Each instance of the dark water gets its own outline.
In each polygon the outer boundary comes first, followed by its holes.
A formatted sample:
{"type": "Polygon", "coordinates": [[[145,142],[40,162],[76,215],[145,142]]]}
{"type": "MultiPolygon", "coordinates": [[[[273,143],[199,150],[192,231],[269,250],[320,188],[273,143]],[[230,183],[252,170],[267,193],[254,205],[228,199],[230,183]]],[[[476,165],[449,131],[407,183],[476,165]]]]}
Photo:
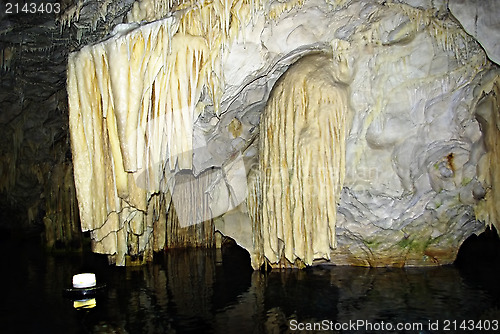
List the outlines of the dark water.
{"type": "Polygon", "coordinates": [[[2,255],[2,296],[0,306],[0,333],[265,333],[316,332],[313,328],[342,333],[456,333],[465,320],[469,320],[467,333],[478,333],[477,324],[489,325],[491,334],[500,316],[500,276],[498,268],[486,268],[460,272],[454,266],[422,269],[376,269],[345,267],[319,267],[302,271],[290,270],[265,273],[251,271],[247,254],[240,249],[171,251],[155,259],[154,263],[143,267],[127,268],[109,267],[105,258],[92,254],[56,255],[43,253],[37,246],[21,243],[0,241],[0,251],[2,255]],[[62,295],[63,288],[70,287],[73,274],[88,271],[96,273],[98,283],[106,283],[107,287],[96,299],[96,307],[89,309],[75,309],[71,300],[62,295]],[[405,325],[408,330],[396,330],[395,326],[399,323],[405,325]]]}

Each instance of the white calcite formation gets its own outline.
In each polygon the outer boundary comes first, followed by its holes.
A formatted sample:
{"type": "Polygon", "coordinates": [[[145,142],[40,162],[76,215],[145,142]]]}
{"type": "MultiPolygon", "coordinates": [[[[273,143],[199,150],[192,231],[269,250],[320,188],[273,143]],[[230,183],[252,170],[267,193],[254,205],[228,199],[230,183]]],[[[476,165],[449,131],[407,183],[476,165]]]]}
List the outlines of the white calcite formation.
{"type": "Polygon", "coordinates": [[[476,38],[492,61],[498,64],[500,63],[500,42],[498,28],[500,24],[500,17],[498,13],[500,10],[500,3],[495,0],[455,0],[448,3],[449,9],[454,16],[460,21],[460,23],[467,33],[476,38]]]}
{"type": "Polygon", "coordinates": [[[125,264],[126,254],[149,256],[178,237],[169,223],[175,210],[179,226],[188,228],[214,217],[215,228],[248,250],[255,269],[263,264],[303,266],[326,260],[336,264],[379,265],[429,265],[451,263],[465,238],[484,229],[485,223],[500,227],[496,186],[500,180],[495,168],[499,158],[499,71],[477,42],[458,25],[443,2],[420,1],[392,2],[315,0],[279,2],[233,0],[204,3],[141,0],[135,4],[127,17],[128,24],[118,26],[112,36],[99,44],[88,46],[70,56],[68,66],[68,88],[74,173],[83,230],[90,230],[95,251],[111,255],[116,264],[125,264]]]}
{"type": "MultiPolygon", "coordinates": [[[[262,235],[262,254],[272,263],[278,263],[283,258],[292,263],[303,263],[310,265],[318,258],[330,259],[330,250],[336,247],[337,204],[343,183],[345,170],[345,153],[346,133],[350,127],[350,118],[351,112],[348,101],[348,88],[343,68],[334,62],[331,54],[313,54],[300,59],[286,71],[275,85],[260,120],[259,170],[260,176],[259,192],[255,201],[259,207],[256,214],[261,229],[258,233],[262,235]]],[[[253,263],[257,267],[263,263],[253,263]]]]}
{"type": "MultiPolygon", "coordinates": [[[[121,247],[133,248],[128,239],[127,234],[140,236],[134,244],[140,252],[148,249],[153,220],[146,218],[152,194],[166,191],[170,170],[191,168],[192,150],[193,123],[195,119],[195,106],[200,97],[203,80],[203,66],[207,51],[206,41],[198,37],[178,33],[173,36],[172,20],[166,20],[142,29],[120,31],[112,38],[104,43],[85,48],[79,52],[71,55],[68,62],[68,88],[75,181],[78,195],[82,230],[92,230],[92,238],[97,242],[94,250],[109,254],[118,253],[121,247]]],[[[124,261],[123,252],[119,263],[124,261]]]]}
{"type": "MultiPolygon", "coordinates": [[[[219,56],[235,31],[229,31],[229,23],[236,28],[241,23],[235,16],[230,21],[231,11],[225,11],[224,4],[216,3],[202,8],[182,10],[179,15],[145,25],[131,24],[118,25],[110,38],[99,44],[88,46],[70,56],[68,61],[67,84],[70,113],[71,138],[76,186],[82,230],[91,232],[94,251],[112,255],[111,261],[121,265],[126,264],[126,254],[149,259],[153,251],[164,248],[166,229],[163,218],[170,205],[170,198],[177,206],[176,213],[179,218],[185,218],[180,225],[186,227],[211,218],[205,194],[209,185],[215,194],[223,192],[221,188],[206,182],[206,175],[188,180],[175,173],[185,170],[193,171],[193,125],[203,108],[202,93],[209,95],[212,105],[219,105],[222,76],[219,56]]],[[[224,213],[245,198],[226,191],[227,198],[214,200],[211,207],[224,213]]],[[[226,166],[219,169],[225,176],[239,174],[226,166]]],[[[239,166],[236,161],[228,166],[239,166]]]]}

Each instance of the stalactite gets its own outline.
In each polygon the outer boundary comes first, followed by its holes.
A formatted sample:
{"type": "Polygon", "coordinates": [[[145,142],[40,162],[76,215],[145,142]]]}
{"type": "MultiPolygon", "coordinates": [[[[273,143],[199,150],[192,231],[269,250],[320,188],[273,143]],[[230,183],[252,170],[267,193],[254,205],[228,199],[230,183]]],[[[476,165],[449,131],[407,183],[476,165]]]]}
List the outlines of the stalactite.
{"type": "MultiPolygon", "coordinates": [[[[181,181],[176,191],[172,187],[174,174],[180,170],[192,168],[192,150],[193,124],[197,116],[197,106],[203,86],[209,87],[218,86],[211,80],[213,61],[207,40],[203,37],[190,34],[179,27],[192,27],[196,24],[170,18],[139,27],[129,26],[119,29],[114,37],[70,55],[68,62],[68,88],[72,150],[74,158],[75,179],[83,230],[90,230],[95,252],[111,254],[110,261],[122,265],[127,261],[126,255],[148,258],[152,248],[159,249],[164,242],[162,238],[154,235],[162,232],[154,225],[165,219],[156,211],[166,206],[151,198],[159,193],[165,194],[168,189],[175,193],[183,193],[181,181]]],[[[210,211],[202,213],[203,219],[193,219],[184,216],[185,211],[179,211],[181,221],[196,224],[211,218],[210,211]]],[[[204,243],[202,236],[213,232],[202,232],[196,244],[204,243]]],[[[188,203],[180,203],[176,208],[189,207],[188,203]]],[[[208,184],[198,185],[207,190],[208,184]]],[[[197,201],[188,196],[187,201],[197,201]]],[[[188,184],[198,184],[194,181],[188,184]]]]}
{"type": "Polygon", "coordinates": [[[0,192],[4,192],[8,191],[14,187],[16,179],[16,168],[17,156],[10,152],[6,152],[0,156],[0,192]]]}
{"type": "Polygon", "coordinates": [[[287,12],[294,8],[299,7],[300,7],[304,4],[305,0],[291,0],[287,1],[280,1],[272,2],[270,5],[269,16],[270,18],[275,20],[279,18],[279,16],[285,12],[287,12]]]}
{"type": "MultiPolygon", "coordinates": [[[[300,266],[304,264],[311,265],[315,259],[330,259],[330,251],[336,244],[335,234],[336,208],[344,178],[345,164],[345,147],[346,129],[349,129],[347,86],[336,77],[331,55],[318,54],[305,57],[289,68],[274,87],[262,117],[260,125],[260,194],[252,196],[249,202],[254,205],[261,199],[261,209],[250,208],[255,221],[261,221],[262,241],[263,256],[274,266],[283,261],[300,266]],[[256,220],[256,211],[260,211],[256,220]]],[[[257,254],[253,266],[258,267],[261,254],[257,254]]]]}
{"type": "Polygon", "coordinates": [[[11,150],[3,154],[0,161],[0,192],[5,192],[11,190],[15,186],[18,173],[17,169],[19,168],[18,164],[18,160],[20,155],[21,147],[23,143],[24,139],[24,132],[23,127],[25,123],[25,119],[12,123],[12,133],[11,150]]]}
{"type": "Polygon", "coordinates": [[[68,27],[71,26],[71,22],[74,21],[78,21],[82,7],[84,6],[85,1],[83,0],[78,0],[77,2],[65,9],[63,13],[61,13],[57,19],[61,26],[61,31],[67,25],[68,27]]]}
{"type": "Polygon", "coordinates": [[[214,247],[215,243],[215,234],[213,221],[210,219],[201,223],[185,226],[181,225],[177,212],[176,206],[171,204],[167,213],[166,226],[166,238],[165,245],[167,249],[172,248],[201,247],[214,247]]]}
{"type": "Polygon", "coordinates": [[[196,36],[203,36],[207,41],[210,52],[206,61],[210,64],[210,71],[207,71],[207,88],[211,96],[216,114],[219,114],[219,106],[222,98],[224,77],[222,72],[224,52],[237,36],[240,30],[248,24],[255,13],[251,8],[261,8],[264,1],[254,0],[247,1],[243,0],[219,0],[206,3],[198,3],[195,1],[185,2],[177,9],[186,11],[180,19],[179,26],[179,31],[196,36]]]}
{"type": "Polygon", "coordinates": [[[183,171],[175,175],[175,187],[172,196],[172,203],[175,207],[177,216],[181,227],[185,227],[197,224],[212,219],[212,214],[209,206],[210,198],[207,190],[212,183],[212,173],[208,172],[202,174],[197,177],[194,176],[191,171],[183,171]]]}
{"type": "Polygon", "coordinates": [[[152,21],[165,17],[172,10],[175,5],[184,3],[182,0],[177,1],[175,0],[136,0],[131,9],[127,14],[127,22],[139,22],[143,20],[152,21]]]}
{"type": "Polygon", "coordinates": [[[16,49],[13,47],[6,47],[0,50],[0,67],[3,71],[7,72],[11,70],[12,63],[16,49]]]}
{"type": "MultiPolygon", "coordinates": [[[[110,255],[110,261],[121,265],[132,259],[150,259],[152,252],[168,247],[209,245],[213,243],[213,226],[209,209],[202,194],[209,186],[192,175],[193,123],[205,105],[211,105],[217,117],[226,83],[223,72],[228,49],[257,14],[265,16],[265,25],[291,9],[307,4],[301,0],[274,2],[245,0],[185,1],[144,1],[135,3],[128,20],[140,22],[117,26],[114,35],[101,43],[86,47],[70,56],[68,64],[68,85],[71,131],[76,183],[83,230],[90,230],[95,251],[110,255]],[[194,204],[200,204],[200,218],[191,209],[194,204]]],[[[291,67],[274,88],[260,124],[260,172],[252,172],[248,201],[253,233],[252,265],[258,269],[266,260],[273,265],[311,265],[315,259],[328,259],[335,244],[336,205],[344,179],[345,131],[350,128],[347,88],[349,66],[338,57],[321,54],[307,56],[291,67]]],[[[463,31],[455,27],[451,31],[434,10],[422,10],[395,3],[375,6],[369,20],[355,25],[351,34],[341,41],[321,36],[322,47],[331,43],[334,51],[352,45],[364,45],[374,52],[395,44],[411,43],[424,29],[443,50],[459,59],[471,59],[457,55],[470,41],[463,31]],[[386,21],[387,11],[400,16],[386,21]]],[[[369,115],[363,120],[361,137],[366,137],[369,124],[387,108],[385,90],[372,89],[374,96],[369,115]]],[[[488,221],[496,222],[494,185],[484,200],[488,221]]],[[[495,160],[495,131],[489,130],[485,141],[491,152],[488,164],[495,160]]],[[[375,53],[373,70],[389,74],[375,53]]],[[[489,170],[484,175],[485,184],[496,184],[496,176],[489,170]]],[[[412,85],[418,80],[432,81],[436,78],[427,75],[403,82],[412,85]]],[[[347,1],[331,0],[332,7],[340,11],[347,1]]],[[[238,136],[238,122],[233,122],[230,128],[234,138],[238,136]]],[[[261,39],[262,47],[270,48],[273,43],[261,39]]],[[[401,56],[395,53],[384,57],[395,59],[401,56]]],[[[488,121],[484,127],[489,129],[496,121],[488,121]]]]}
{"type": "Polygon", "coordinates": [[[483,139],[487,154],[485,154],[479,164],[478,169],[479,179],[487,188],[483,199],[476,207],[476,217],[490,225],[494,225],[499,232],[500,230],[500,169],[496,166],[500,166],[500,73],[499,72],[481,93],[480,99],[476,108],[476,114],[482,128],[484,135],[483,139]]]}
{"type": "MultiPolygon", "coordinates": [[[[236,0],[205,2],[187,1],[167,1],[153,2],[145,0],[135,3],[128,17],[128,21],[156,20],[169,15],[166,19],[143,25],[132,24],[116,26],[115,35],[98,44],[85,47],[69,56],[67,72],[67,86],[69,99],[71,142],[74,162],[75,178],[82,230],[91,232],[94,251],[110,255],[110,261],[122,266],[127,260],[128,255],[148,258],[153,249],[158,250],[164,244],[172,246],[168,234],[165,242],[161,236],[161,224],[168,226],[157,210],[173,210],[172,205],[165,205],[164,200],[152,199],[157,194],[176,193],[171,185],[175,172],[192,169],[192,150],[193,124],[197,116],[197,105],[204,87],[211,96],[216,114],[222,97],[224,77],[222,72],[224,51],[242,29],[263,6],[264,2],[258,1],[236,0]]],[[[60,17],[64,24],[77,20],[83,2],[80,1],[60,17]]],[[[193,244],[212,243],[213,225],[201,234],[193,244]],[[199,241],[206,237],[208,241],[199,241]]],[[[200,223],[200,219],[190,220],[179,211],[181,222],[200,223]]],[[[203,213],[205,217],[211,218],[210,213],[203,213]]],[[[189,225],[187,229],[197,229],[189,225]]]]}
{"type": "MultiPolygon", "coordinates": [[[[97,1],[85,0],[77,0],[72,4],[65,8],[63,3],[59,8],[63,11],[57,16],[56,21],[61,25],[61,30],[65,28],[66,26],[70,27],[72,22],[75,26],[77,21],[79,21],[81,12],[83,8],[87,9],[91,8],[92,18],[90,21],[90,26],[88,29],[95,32],[99,20],[106,21],[106,16],[110,10],[109,9],[110,5],[114,2],[111,0],[101,0],[97,1]]],[[[78,34],[82,33],[82,29],[78,29],[78,34]]],[[[77,38],[81,38],[81,35],[77,38]]]]}
{"type": "Polygon", "coordinates": [[[262,226],[262,209],[261,205],[262,201],[261,180],[261,174],[259,168],[255,167],[250,172],[248,178],[248,186],[247,191],[248,191],[246,203],[249,210],[249,214],[252,225],[252,244],[253,248],[250,252],[251,258],[251,264],[254,269],[257,270],[265,263],[264,244],[262,226]]]}
{"type": "Polygon", "coordinates": [[[170,191],[165,193],[159,194],[154,195],[150,200],[150,205],[148,205],[147,220],[148,218],[148,226],[153,226],[152,239],[153,237],[153,251],[158,252],[162,251],[165,247],[166,243],[166,232],[167,216],[166,214],[169,210],[169,208],[171,201],[170,191]]]}
{"type": "Polygon", "coordinates": [[[45,215],[43,219],[45,229],[44,234],[47,248],[67,248],[80,249],[82,241],[76,199],[76,194],[73,179],[73,166],[69,163],[62,163],[55,166],[50,172],[50,176],[49,180],[45,186],[44,199],[45,197],[45,215]]]}
{"type": "Polygon", "coordinates": [[[271,9],[268,0],[224,0],[208,1],[190,0],[182,1],[164,0],[160,1],[142,0],[135,2],[131,10],[127,15],[127,22],[153,21],[171,15],[179,18],[179,32],[190,35],[203,37],[206,41],[209,51],[206,59],[209,69],[206,73],[206,87],[212,99],[216,115],[220,114],[219,107],[222,99],[224,78],[223,70],[223,60],[225,52],[238,35],[254,18],[258,12],[276,19],[283,11],[289,11],[293,8],[302,6],[305,0],[295,0],[282,3],[276,3],[271,9]]]}
{"type": "Polygon", "coordinates": [[[195,107],[200,96],[205,77],[204,70],[206,47],[204,39],[182,34],[171,35],[175,32],[173,20],[166,20],[133,31],[124,36],[118,36],[95,46],[90,46],[70,56],[68,63],[68,90],[70,110],[70,124],[76,184],[83,230],[91,230],[95,251],[108,254],[118,254],[117,264],[123,264],[124,256],[119,254],[129,251],[130,255],[146,255],[150,253],[150,235],[154,229],[154,221],[146,218],[151,204],[150,197],[159,191],[162,180],[169,178],[170,170],[191,168],[192,135],[195,107]]]}
{"type": "Polygon", "coordinates": [[[210,202],[210,198],[207,191],[213,180],[212,173],[208,172],[196,177],[189,171],[183,171],[175,175],[175,187],[172,188],[173,193],[167,192],[167,197],[170,199],[164,232],[166,230],[165,243],[166,248],[191,247],[213,247],[215,243],[215,235],[214,224],[212,220],[212,213],[209,206],[210,202]]]}

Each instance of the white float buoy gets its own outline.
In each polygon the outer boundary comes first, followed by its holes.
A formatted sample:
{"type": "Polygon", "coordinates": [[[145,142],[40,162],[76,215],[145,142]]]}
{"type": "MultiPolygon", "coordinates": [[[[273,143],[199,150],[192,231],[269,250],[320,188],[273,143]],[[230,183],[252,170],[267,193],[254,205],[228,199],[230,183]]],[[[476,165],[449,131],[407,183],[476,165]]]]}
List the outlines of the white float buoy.
{"type": "Polygon", "coordinates": [[[73,276],[73,287],[76,288],[88,288],[96,286],[96,278],[94,273],[81,273],[83,274],[78,274],[73,276]]]}
{"type": "MultiPolygon", "coordinates": [[[[97,286],[96,279],[96,275],[93,273],[82,273],[73,276],[73,281],[72,279],[73,286],[68,288],[63,289],[63,294],[67,297],[81,302],[91,298],[97,295],[98,293],[103,291],[107,284],[101,283],[97,286]]],[[[87,308],[91,308],[91,303],[85,307],[87,308]]],[[[81,303],[77,303],[79,309],[81,303]]]]}

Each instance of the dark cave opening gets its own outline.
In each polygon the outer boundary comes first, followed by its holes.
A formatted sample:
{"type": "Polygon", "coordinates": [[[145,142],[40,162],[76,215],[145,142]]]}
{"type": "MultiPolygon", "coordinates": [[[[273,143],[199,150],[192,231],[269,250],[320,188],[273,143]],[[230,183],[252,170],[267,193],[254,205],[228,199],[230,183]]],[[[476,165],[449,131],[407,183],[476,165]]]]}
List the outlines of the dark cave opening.
{"type": "Polygon", "coordinates": [[[486,270],[494,270],[500,273],[500,239],[497,231],[494,226],[488,226],[485,231],[478,235],[473,234],[465,240],[459,250],[454,264],[461,269],[474,269],[483,268],[486,270]]]}

